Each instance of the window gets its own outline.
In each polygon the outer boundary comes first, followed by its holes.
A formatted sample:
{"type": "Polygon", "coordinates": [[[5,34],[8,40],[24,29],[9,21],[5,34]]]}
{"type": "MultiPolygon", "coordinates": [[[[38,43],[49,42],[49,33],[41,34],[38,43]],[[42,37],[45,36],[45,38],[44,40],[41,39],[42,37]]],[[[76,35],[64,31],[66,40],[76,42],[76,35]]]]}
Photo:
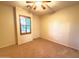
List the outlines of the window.
{"type": "Polygon", "coordinates": [[[20,34],[30,34],[31,32],[31,18],[29,17],[20,15],[20,34]]]}

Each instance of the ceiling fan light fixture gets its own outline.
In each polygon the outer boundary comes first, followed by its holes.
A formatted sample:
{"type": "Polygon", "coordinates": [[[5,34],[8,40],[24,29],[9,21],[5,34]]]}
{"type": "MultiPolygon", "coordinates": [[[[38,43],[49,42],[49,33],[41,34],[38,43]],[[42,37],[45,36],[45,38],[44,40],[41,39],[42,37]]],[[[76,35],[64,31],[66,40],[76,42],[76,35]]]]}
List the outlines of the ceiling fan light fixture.
{"type": "Polygon", "coordinates": [[[36,6],[39,7],[42,5],[42,2],[38,0],[36,0],[35,3],[36,6]]]}
{"type": "MultiPolygon", "coordinates": [[[[26,3],[32,3],[32,5],[31,6],[27,6],[27,8],[31,9],[30,8],[36,10],[36,9],[38,10],[41,9],[41,10],[44,9],[45,11],[46,7],[45,4],[47,4],[48,2],[51,2],[51,1],[40,1],[40,0],[35,0],[35,1],[26,1],[26,3]],[[42,9],[41,9],[42,8],[42,9]]],[[[30,5],[30,4],[29,4],[30,5]]],[[[48,6],[48,5],[47,5],[48,6]]]]}
{"type": "Polygon", "coordinates": [[[42,5],[40,6],[44,9],[46,9],[46,7],[42,5]]]}
{"type": "Polygon", "coordinates": [[[29,5],[26,6],[27,8],[31,8],[31,6],[29,5]]]}
{"type": "Polygon", "coordinates": [[[35,5],[34,10],[36,10],[36,6],[35,5]]]}

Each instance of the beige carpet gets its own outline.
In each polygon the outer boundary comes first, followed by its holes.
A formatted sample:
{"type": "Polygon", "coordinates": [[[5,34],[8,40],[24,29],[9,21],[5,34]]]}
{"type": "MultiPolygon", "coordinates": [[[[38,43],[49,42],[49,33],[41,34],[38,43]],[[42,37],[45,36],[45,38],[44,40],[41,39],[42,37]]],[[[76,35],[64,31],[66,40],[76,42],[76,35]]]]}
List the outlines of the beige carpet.
{"type": "Polygon", "coordinates": [[[52,42],[49,41],[44,39],[36,39],[28,43],[26,43],[17,47],[16,45],[4,48],[1,48],[0,51],[0,57],[31,57],[29,58],[34,57],[55,57],[53,58],[58,57],[56,58],[61,57],[79,57],[79,51],[69,48],[59,44],[52,42]]]}

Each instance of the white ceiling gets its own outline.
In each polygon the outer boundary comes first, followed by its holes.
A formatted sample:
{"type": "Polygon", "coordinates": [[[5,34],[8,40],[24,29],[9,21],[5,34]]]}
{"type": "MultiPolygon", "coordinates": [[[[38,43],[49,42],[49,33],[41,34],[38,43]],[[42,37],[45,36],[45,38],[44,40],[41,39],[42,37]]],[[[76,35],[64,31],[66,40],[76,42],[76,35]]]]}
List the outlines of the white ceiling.
{"type": "MultiPolygon", "coordinates": [[[[49,5],[49,6],[48,8],[45,4],[44,6],[47,8],[45,9],[44,10],[38,7],[38,10],[31,9],[27,9],[26,5],[29,5],[25,2],[27,1],[2,1],[4,2],[0,2],[1,3],[2,3],[13,6],[18,6],[23,8],[34,13],[38,15],[43,15],[48,13],[52,13],[56,12],[56,11],[64,8],[69,7],[73,5],[79,4],[79,1],[53,1],[49,3],[45,3],[49,5]]],[[[28,3],[31,5],[32,5],[32,3],[28,3]]]]}

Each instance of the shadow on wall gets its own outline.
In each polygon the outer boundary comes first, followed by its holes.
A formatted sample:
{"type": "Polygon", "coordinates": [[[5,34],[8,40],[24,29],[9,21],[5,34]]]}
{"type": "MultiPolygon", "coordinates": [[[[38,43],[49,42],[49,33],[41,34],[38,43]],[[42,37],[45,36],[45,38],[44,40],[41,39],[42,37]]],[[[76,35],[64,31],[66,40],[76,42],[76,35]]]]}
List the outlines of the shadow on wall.
{"type": "Polygon", "coordinates": [[[70,34],[69,39],[69,45],[73,47],[74,48],[79,49],[79,44],[78,46],[79,42],[79,28],[78,24],[79,26],[79,21],[74,20],[73,22],[72,20],[70,31],[70,32],[69,36],[70,34]]]}
{"type": "Polygon", "coordinates": [[[55,21],[52,22],[54,23],[50,22],[49,23],[48,30],[49,38],[52,39],[54,39],[52,40],[58,43],[63,44],[70,47],[77,49],[79,49],[79,44],[78,46],[79,42],[79,27],[78,26],[79,22],[78,24],[79,21],[74,22],[76,21],[68,22],[64,22],[59,20],[55,20],[55,21]]]}
{"type": "Polygon", "coordinates": [[[60,42],[61,44],[61,42],[66,44],[70,44],[68,42],[69,38],[68,40],[69,36],[69,34],[70,30],[69,32],[70,28],[70,23],[68,22],[64,22],[60,20],[57,20],[53,21],[53,24],[51,21],[49,24],[49,32],[48,30],[49,34],[49,37],[55,39],[56,42],[60,42]]]}

